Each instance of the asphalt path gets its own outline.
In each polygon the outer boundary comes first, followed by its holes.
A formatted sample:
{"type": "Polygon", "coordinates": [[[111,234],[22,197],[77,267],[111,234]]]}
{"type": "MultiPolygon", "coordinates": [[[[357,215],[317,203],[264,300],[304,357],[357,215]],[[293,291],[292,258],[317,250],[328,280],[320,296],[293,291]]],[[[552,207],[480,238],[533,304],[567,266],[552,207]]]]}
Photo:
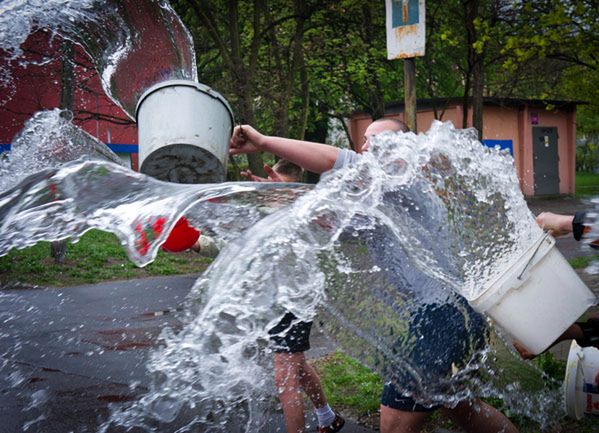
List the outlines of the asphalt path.
{"type": "MultiPolygon", "coordinates": [[[[109,416],[109,405],[133,400],[143,393],[144,387],[150,380],[145,368],[146,360],[162,329],[167,326],[177,329],[177,314],[195,280],[196,276],[177,276],[96,284],[59,289],[35,288],[0,291],[0,317],[2,324],[0,339],[0,408],[1,414],[0,433],[22,432],[94,432],[109,416]]],[[[273,412],[271,423],[263,432],[285,432],[281,414],[273,412]]],[[[314,352],[321,354],[331,350],[330,342],[321,336],[315,339],[314,352]]],[[[349,421],[343,433],[367,433],[371,431],[349,421]]],[[[314,427],[314,417],[308,413],[308,423],[314,427]]],[[[170,432],[169,427],[152,431],[170,432]]],[[[121,430],[113,427],[109,432],[121,430]]]]}
{"type": "Polygon", "coordinates": [[[177,326],[174,312],[183,301],[194,281],[195,277],[177,277],[115,282],[58,289],[33,289],[3,290],[0,294],[0,316],[3,322],[0,343],[2,358],[0,406],[3,413],[0,432],[32,431],[44,432],[95,431],[99,421],[107,417],[109,404],[134,399],[136,393],[128,385],[148,383],[144,363],[163,326],[177,326]]]}

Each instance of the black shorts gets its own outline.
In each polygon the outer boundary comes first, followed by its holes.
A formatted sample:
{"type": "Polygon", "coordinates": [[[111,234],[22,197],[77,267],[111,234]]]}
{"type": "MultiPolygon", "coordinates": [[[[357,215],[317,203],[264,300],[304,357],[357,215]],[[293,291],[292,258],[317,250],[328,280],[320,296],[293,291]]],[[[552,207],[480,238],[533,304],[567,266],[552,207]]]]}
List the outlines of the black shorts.
{"type": "MultiPolygon", "coordinates": [[[[433,384],[443,382],[451,376],[453,368],[461,368],[469,362],[475,351],[480,350],[484,347],[486,330],[482,317],[473,311],[466,305],[462,305],[463,310],[452,304],[429,304],[414,313],[411,319],[410,327],[406,335],[398,340],[397,344],[403,347],[406,342],[415,341],[412,345],[408,357],[411,364],[419,369],[424,381],[433,384]],[[468,312],[468,318],[464,315],[464,311],[468,312]]],[[[430,412],[442,406],[436,405],[429,407],[419,404],[412,398],[407,396],[390,382],[385,385],[380,404],[391,408],[409,412],[430,412]]],[[[404,372],[397,372],[395,379],[400,386],[415,392],[419,391],[412,386],[413,378],[404,372]]]]}
{"type": "Polygon", "coordinates": [[[273,350],[278,353],[297,353],[304,352],[310,349],[309,338],[312,322],[307,322],[299,321],[296,316],[289,312],[283,316],[279,323],[269,331],[273,345],[273,350]]]}
{"type": "Polygon", "coordinates": [[[442,406],[439,405],[428,407],[418,404],[415,400],[410,397],[405,396],[400,393],[392,383],[387,383],[384,387],[381,399],[381,404],[387,407],[407,412],[431,412],[442,406]]]}

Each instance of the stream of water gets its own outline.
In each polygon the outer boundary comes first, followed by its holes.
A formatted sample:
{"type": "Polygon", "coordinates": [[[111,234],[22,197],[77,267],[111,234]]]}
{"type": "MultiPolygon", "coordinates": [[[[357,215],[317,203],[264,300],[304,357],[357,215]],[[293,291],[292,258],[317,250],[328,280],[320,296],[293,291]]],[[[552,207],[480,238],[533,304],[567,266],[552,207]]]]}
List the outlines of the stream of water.
{"type": "Polygon", "coordinates": [[[556,384],[541,380],[541,373],[529,365],[511,373],[504,366],[521,363],[489,325],[469,308],[465,299],[476,296],[501,267],[519,254],[541,234],[520,192],[510,155],[481,145],[471,130],[457,130],[449,123],[435,123],[426,134],[384,134],[358,165],[326,174],[316,187],[267,183],[228,183],[212,185],[181,185],[161,182],[106,161],[78,160],[36,173],[0,196],[0,253],[30,245],[40,240],[76,239],[92,227],[116,233],[131,259],[141,267],[151,261],[176,220],[184,213],[193,223],[227,244],[208,271],[196,283],[187,302],[181,331],[164,330],[161,349],[154,350],[147,368],[154,379],[148,392],[138,400],[115,410],[104,428],[120,425],[154,429],[158,425],[207,431],[257,431],[272,415],[275,392],[272,380],[272,356],[267,333],[288,310],[305,321],[319,316],[341,348],[424,404],[453,405],[465,398],[480,396],[504,397],[513,412],[524,414],[545,425],[556,420],[562,409],[556,384]],[[461,364],[434,369],[422,359],[448,357],[439,347],[452,347],[451,340],[459,347],[461,364]],[[522,373],[536,378],[536,389],[520,389],[522,373]],[[452,328],[436,334],[434,321],[450,321],[452,328]]]}
{"type": "MultiPolygon", "coordinates": [[[[138,99],[146,89],[159,82],[174,79],[197,80],[195,54],[190,34],[167,0],[138,1],[134,0],[57,0],[43,1],[21,0],[5,0],[0,5],[0,43],[6,59],[0,71],[0,85],[3,95],[10,95],[13,83],[10,71],[11,65],[18,63],[22,55],[20,46],[35,29],[43,28],[62,38],[70,40],[79,45],[87,52],[99,74],[106,94],[134,120],[138,99]]],[[[57,51],[54,56],[61,55],[57,51]]]]}

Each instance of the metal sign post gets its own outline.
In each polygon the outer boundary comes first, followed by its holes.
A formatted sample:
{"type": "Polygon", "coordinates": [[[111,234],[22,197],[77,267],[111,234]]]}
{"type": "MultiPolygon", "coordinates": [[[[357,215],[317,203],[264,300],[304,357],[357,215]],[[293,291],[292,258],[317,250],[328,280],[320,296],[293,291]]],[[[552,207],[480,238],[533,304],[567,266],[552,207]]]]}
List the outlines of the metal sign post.
{"type": "Polygon", "coordinates": [[[425,0],[386,0],[387,51],[389,60],[396,59],[404,59],[404,97],[405,107],[404,116],[406,123],[411,130],[416,132],[416,78],[415,57],[425,55],[425,0]]]}

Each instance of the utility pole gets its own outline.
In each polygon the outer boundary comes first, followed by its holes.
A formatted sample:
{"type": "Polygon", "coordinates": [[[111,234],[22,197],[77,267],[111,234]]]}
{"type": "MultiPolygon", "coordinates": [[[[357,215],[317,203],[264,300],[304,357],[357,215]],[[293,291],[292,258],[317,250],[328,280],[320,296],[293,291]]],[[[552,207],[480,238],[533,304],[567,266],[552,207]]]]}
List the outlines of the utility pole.
{"type": "Polygon", "coordinates": [[[416,114],[417,110],[416,83],[416,73],[415,58],[405,58],[404,62],[404,118],[405,122],[411,131],[417,132],[416,114]]]}

